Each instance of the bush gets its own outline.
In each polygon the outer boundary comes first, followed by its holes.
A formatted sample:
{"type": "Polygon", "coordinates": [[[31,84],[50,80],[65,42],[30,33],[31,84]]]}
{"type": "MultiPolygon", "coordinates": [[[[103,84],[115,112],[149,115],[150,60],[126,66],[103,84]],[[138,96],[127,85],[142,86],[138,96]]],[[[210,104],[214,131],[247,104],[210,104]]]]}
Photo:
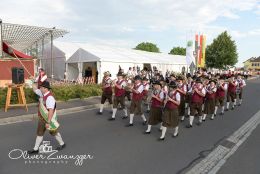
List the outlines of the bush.
{"type": "MultiPolygon", "coordinates": [[[[64,85],[53,85],[52,88],[52,92],[55,97],[56,101],[68,101],[69,99],[82,98],[80,99],[87,98],[93,96],[97,96],[101,95],[102,91],[100,85],[94,85],[96,84],[90,85],[74,85],[70,84],[66,85],[62,84],[64,85]]],[[[36,94],[35,94],[31,88],[25,88],[25,92],[27,104],[30,103],[36,103],[38,99],[36,94]]],[[[4,108],[6,100],[7,88],[0,88],[0,108],[4,108]]],[[[11,103],[13,104],[17,104],[18,102],[17,92],[15,90],[12,92],[11,103]]]]}

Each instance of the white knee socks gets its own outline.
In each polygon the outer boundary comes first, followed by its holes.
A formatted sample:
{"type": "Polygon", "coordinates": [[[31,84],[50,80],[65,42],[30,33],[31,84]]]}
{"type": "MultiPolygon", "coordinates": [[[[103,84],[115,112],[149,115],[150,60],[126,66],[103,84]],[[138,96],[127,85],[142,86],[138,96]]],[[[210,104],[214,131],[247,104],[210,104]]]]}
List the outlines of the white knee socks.
{"type": "Polygon", "coordinates": [[[33,149],[36,151],[38,150],[41,143],[43,139],[43,136],[37,136],[36,138],[35,145],[33,149]]]}

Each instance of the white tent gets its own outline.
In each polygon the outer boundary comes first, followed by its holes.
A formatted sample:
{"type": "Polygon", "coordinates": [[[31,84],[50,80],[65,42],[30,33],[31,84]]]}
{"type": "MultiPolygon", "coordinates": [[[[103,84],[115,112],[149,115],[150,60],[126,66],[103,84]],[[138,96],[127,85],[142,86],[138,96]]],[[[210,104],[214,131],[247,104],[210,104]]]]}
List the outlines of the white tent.
{"type": "Polygon", "coordinates": [[[103,75],[104,71],[110,71],[114,79],[116,75],[120,66],[126,73],[129,67],[139,66],[141,70],[144,66],[144,64],[150,64],[151,67],[155,66],[165,74],[166,70],[181,72],[184,67],[186,71],[188,67],[185,56],[171,55],[163,53],[154,53],[123,48],[118,48],[101,45],[81,44],[76,44],[79,48],[67,61],[68,72],[68,76],[69,80],[76,79],[79,77],[81,78],[87,68],[90,67],[92,70],[93,77],[96,74],[99,83],[101,82],[103,75]]]}
{"type": "MultiPolygon", "coordinates": [[[[79,49],[79,46],[78,45],[73,43],[65,42],[54,41],[53,44],[53,70],[54,78],[57,79],[64,79],[64,73],[66,70],[66,62],[72,55],[74,53],[79,49]]],[[[40,59],[41,63],[40,63],[47,73],[48,77],[51,77],[51,45],[50,43],[46,45],[43,51],[43,58],[40,59]]]]}

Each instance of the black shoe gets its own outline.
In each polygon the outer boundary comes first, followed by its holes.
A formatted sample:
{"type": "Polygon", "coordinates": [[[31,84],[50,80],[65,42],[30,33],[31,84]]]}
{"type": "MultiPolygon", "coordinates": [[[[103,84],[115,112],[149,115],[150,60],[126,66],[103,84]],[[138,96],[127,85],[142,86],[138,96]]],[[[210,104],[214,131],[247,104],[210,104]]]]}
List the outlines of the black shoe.
{"type": "Polygon", "coordinates": [[[224,115],[224,112],[221,112],[220,115],[224,115]]]}
{"type": "Polygon", "coordinates": [[[199,126],[203,123],[199,121],[197,124],[199,126]]]}
{"type": "Polygon", "coordinates": [[[147,121],[145,121],[141,124],[146,125],[147,123],[147,121]]]}
{"type": "Polygon", "coordinates": [[[132,124],[127,124],[126,127],[132,127],[134,125],[132,124]]]}
{"type": "Polygon", "coordinates": [[[109,118],[108,121],[114,121],[116,119],[114,118],[109,118]]]}
{"type": "Polygon", "coordinates": [[[122,119],[127,119],[129,117],[127,116],[123,116],[122,119]]]}
{"type": "Polygon", "coordinates": [[[164,141],[166,139],[164,138],[159,138],[158,141],[164,141]]]}
{"type": "Polygon", "coordinates": [[[230,109],[233,110],[234,110],[234,106],[230,109]]]}
{"type": "Polygon", "coordinates": [[[102,115],[103,113],[99,111],[100,112],[97,112],[98,115],[102,115]]]}
{"type": "Polygon", "coordinates": [[[207,120],[204,119],[201,121],[205,122],[207,120]]]}
{"type": "Polygon", "coordinates": [[[185,127],[187,128],[192,128],[192,124],[191,126],[190,124],[185,127]]]}
{"type": "Polygon", "coordinates": [[[55,149],[59,151],[65,148],[66,146],[66,144],[64,144],[59,146],[55,149]]]}
{"type": "Polygon", "coordinates": [[[216,117],[216,114],[214,114],[214,117],[216,117]]]}
{"type": "Polygon", "coordinates": [[[152,132],[146,132],[145,130],[144,134],[150,134],[152,132]]]}
{"type": "Polygon", "coordinates": [[[173,139],[174,138],[178,137],[179,133],[175,134],[177,135],[172,135],[173,139]]]}
{"type": "Polygon", "coordinates": [[[147,110],[146,113],[149,113],[150,111],[151,110],[147,110]]]}
{"type": "Polygon", "coordinates": [[[35,150],[34,149],[27,151],[27,153],[28,155],[37,154],[39,153],[39,150],[35,150]]]}
{"type": "Polygon", "coordinates": [[[239,106],[241,106],[240,102],[238,105],[239,106]]]}
{"type": "Polygon", "coordinates": [[[229,111],[229,109],[225,109],[225,111],[229,111]]]}

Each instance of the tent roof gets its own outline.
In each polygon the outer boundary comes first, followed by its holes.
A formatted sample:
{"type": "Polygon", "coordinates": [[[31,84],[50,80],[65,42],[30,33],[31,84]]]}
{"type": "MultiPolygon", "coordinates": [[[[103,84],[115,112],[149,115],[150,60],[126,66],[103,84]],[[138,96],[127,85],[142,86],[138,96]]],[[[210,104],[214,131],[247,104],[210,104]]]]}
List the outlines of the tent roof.
{"type": "Polygon", "coordinates": [[[18,50],[23,50],[29,48],[38,41],[39,41],[44,38],[45,43],[48,43],[50,40],[50,32],[54,33],[53,34],[53,39],[55,39],[64,35],[68,33],[66,30],[57,29],[53,28],[49,28],[33,26],[23,25],[18,24],[2,23],[2,31],[3,41],[5,42],[12,47],[18,50]]]}
{"type": "MultiPolygon", "coordinates": [[[[170,64],[177,64],[186,65],[186,56],[172,55],[167,54],[163,53],[155,53],[124,48],[110,47],[111,46],[101,45],[86,44],[78,43],[72,43],[78,46],[79,48],[67,61],[67,63],[86,62],[102,61],[105,62],[115,62],[122,63],[120,62],[131,63],[139,63],[170,64]]],[[[61,41],[60,44],[62,44],[61,41]]]]}

